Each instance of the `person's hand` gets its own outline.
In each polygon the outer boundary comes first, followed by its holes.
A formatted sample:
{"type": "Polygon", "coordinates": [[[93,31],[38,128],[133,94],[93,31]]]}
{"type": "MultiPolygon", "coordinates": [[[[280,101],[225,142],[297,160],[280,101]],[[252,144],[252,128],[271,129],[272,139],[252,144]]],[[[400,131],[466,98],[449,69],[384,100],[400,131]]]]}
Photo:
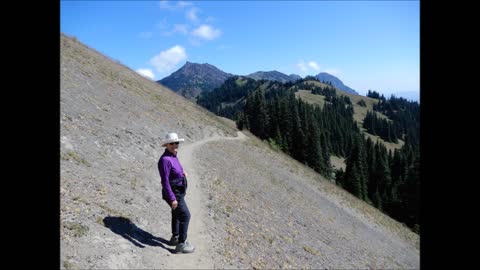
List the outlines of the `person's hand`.
{"type": "Polygon", "coordinates": [[[184,170],[183,174],[186,178],[187,176],[187,174],[184,170]]]}
{"type": "Polygon", "coordinates": [[[174,200],[172,203],[172,209],[175,210],[177,208],[178,204],[177,200],[174,200]]]}

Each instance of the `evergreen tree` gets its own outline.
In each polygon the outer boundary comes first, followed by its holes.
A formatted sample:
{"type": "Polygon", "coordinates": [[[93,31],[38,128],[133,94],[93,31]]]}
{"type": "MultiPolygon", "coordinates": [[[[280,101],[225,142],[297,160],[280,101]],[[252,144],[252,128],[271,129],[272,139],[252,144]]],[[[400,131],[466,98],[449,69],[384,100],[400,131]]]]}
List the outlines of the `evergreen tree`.
{"type": "Polygon", "coordinates": [[[297,103],[293,94],[289,98],[289,103],[291,110],[293,123],[292,121],[292,129],[291,127],[293,137],[292,138],[292,145],[290,145],[290,151],[295,159],[302,163],[306,162],[305,161],[305,151],[307,144],[305,135],[302,127],[297,103]]]}
{"type": "Polygon", "coordinates": [[[419,158],[416,158],[414,164],[409,171],[407,177],[406,182],[408,193],[407,205],[408,217],[407,221],[409,226],[413,227],[416,224],[420,225],[419,218],[420,189],[420,167],[419,158]]]}
{"type": "Polygon", "coordinates": [[[290,151],[292,143],[292,131],[291,127],[293,126],[292,114],[291,114],[288,106],[288,102],[286,98],[283,98],[285,99],[279,101],[280,103],[279,107],[280,111],[278,119],[279,119],[279,126],[281,134],[283,137],[283,144],[284,146],[283,151],[290,155],[291,153],[290,151]]]}
{"type": "Polygon", "coordinates": [[[245,125],[244,113],[240,111],[238,111],[236,115],[236,123],[237,127],[239,130],[243,130],[243,129],[245,125]]]}
{"type": "Polygon", "coordinates": [[[368,199],[368,168],[366,164],[366,154],[361,135],[354,136],[353,148],[347,161],[347,166],[345,174],[346,178],[345,181],[347,190],[361,199],[366,200],[368,199]]]}
{"type": "Polygon", "coordinates": [[[373,201],[374,195],[374,193],[377,189],[377,183],[375,173],[376,165],[376,161],[375,148],[373,142],[369,137],[366,141],[366,146],[367,168],[368,166],[367,173],[368,182],[367,189],[367,195],[369,199],[373,201]]]}
{"type": "Polygon", "coordinates": [[[388,207],[392,201],[391,190],[392,185],[391,184],[391,178],[390,169],[388,163],[388,158],[385,147],[383,146],[377,148],[381,151],[377,152],[378,159],[377,160],[376,176],[383,207],[388,213],[388,207]]]}
{"type": "Polygon", "coordinates": [[[373,200],[372,200],[375,207],[382,211],[383,211],[383,206],[381,197],[378,189],[376,189],[374,195],[373,200]]]}
{"type": "Polygon", "coordinates": [[[281,150],[284,150],[286,146],[285,145],[283,138],[281,134],[280,129],[277,123],[276,128],[276,129],[274,138],[275,142],[279,145],[281,150]]]}
{"type": "Polygon", "coordinates": [[[343,187],[344,185],[343,180],[344,182],[345,174],[345,173],[341,167],[340,169],[335,172],[335,183],[340,186],[343,187]]]}
{"type": "Polygon", "coordinates": [[[357,104],[363,107],[366,107],[367,106],[364,100],[363,99],[359,101],[358,100],[357,104]]]}
{"type": "Polygon", "coordinates": [[[309,135],[307,140],[308,146],[306,149],[306,159],[308,166],[312,168],[319,173],[323,172],[324,162],[325,164],[322,154],[322,148],[318,128],[312,123],[308,125],[309,127],[309,135]]]}
{"type": "Polygon", "coordinates": [[[256,120],[258,135],[261,139],[267,139],[268,137],[269,117],[267,113],[267,106],[263,89],[259,89],[261,90],[256,92],[256,98],[257,114],[255,118],[256,120]]]}

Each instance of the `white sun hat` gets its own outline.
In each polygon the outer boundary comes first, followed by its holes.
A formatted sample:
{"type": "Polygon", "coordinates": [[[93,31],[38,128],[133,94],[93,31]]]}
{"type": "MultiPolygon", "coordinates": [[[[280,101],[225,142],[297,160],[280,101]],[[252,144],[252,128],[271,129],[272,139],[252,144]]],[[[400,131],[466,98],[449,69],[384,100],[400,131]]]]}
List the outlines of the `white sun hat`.
{"type": "Polygon", "coordinates": [[[184,142],[184,139],[179,139],[177,133],[167,133],[164,139],[161,144],[162,144],[162,147],[167,147],[165,146],[169,143],[176,142],[184,142]]]}

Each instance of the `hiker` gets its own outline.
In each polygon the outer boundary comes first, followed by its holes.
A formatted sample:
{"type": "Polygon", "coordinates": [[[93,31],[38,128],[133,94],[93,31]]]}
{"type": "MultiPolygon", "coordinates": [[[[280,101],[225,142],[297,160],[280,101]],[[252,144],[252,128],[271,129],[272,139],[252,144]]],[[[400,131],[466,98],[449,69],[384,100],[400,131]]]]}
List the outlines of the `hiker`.
{"type": "Polygon", "coordinates": [[[194,246],[186,241],[189,222],[190,220],[190,213],[184,198],[186,193],[187,185],[187,175],[180,163],[177,157],[177,151],[179,147],[179,143],[184,141],[184,139],[179,139],[177,133],[167,133],[162,143],[162,147],[167,147],[160,158],[158,164],[158,168],[160,173],[162,188],[162,197],[168,204],[171,208],[172,219],[171,220],[172,236],[170,240],[170,245],[176,245],[175,252],[190,253],[195,250],[194,246]]]}

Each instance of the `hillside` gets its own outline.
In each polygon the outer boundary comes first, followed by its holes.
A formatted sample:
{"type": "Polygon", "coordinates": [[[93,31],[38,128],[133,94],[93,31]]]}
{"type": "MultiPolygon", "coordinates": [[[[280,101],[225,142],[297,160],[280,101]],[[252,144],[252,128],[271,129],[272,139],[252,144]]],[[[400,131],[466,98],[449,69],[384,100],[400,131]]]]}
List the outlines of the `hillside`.
{"type": "MultiPolygon", "coordinates": [[[[354,118],[357,122],[362,131],[364,131],[365,136],[370,138],[374,142],[380,141],[386,146],[388,150],[400,149],[403,145],[405,143],[401,140],[397,143],[386,142],[378,136],[373,135],[366,132],[362,125],[364,119],[368,111],[373,111],[373,105],[379,101],[369,97],[348,93],[341,90],[337,88],[335,88],[336,93],[338,96],[343,95],[349,97],[353,105],[354,113],[354,118]],[[364,101],[366,105],[365,107],[359,105],[358,103],[361,99],[364,101]]],[[[310,90],[300,90],[295,93],[296,97],[300,98],[304,101],[311,104],[318,104],[322,109],[325,102],[325,97],[321,95],[312,94],[310,90]]],[[[308,83],[321,87],[325,87],[326,85],[320,82],[314,81],[309,81],[308,83]]],[[[386,116],[378,112],[375,112],[376,115],[381,118],[388,119],[386,116]]]]}
{"type": "MultiPolygon", "coordinates": [[[[235,131],[209,112],[179,96],[170,90],[144,78],[132,70],[113,61],[75,40],[61,35],[61,92],[60,96],[61,116],[61,177],[60,181],[61,219],[61,268],[81,269],[92,268],[172,268],[175,261],[165,261],[171,253],[161,241],[170,237],[170,210],[161,198],[161,189],[157,161],[164,150],[159,144],[166,132],[175,131],[189,144],[215,135],[226,136],[236,136],[235,131]],[[152,235],[161,237],[151,241],[152,235]]],[[[195,254],[204,262],[194,261],[196,267],[209,268],[213,265],[206,249],[195,254]]],[[[192,234],[192,241],[199,243],[201,233],[192,234]]],[[[192,226],[201,229],[200,219],[195,220],[200,223],[192,226]]],[[[198,213],[196,208],[191,207],[191,212],[198,213]]]]}
{"type": "Polygon", "coordinates": [[[160,268],[166,269],[221,268],[419,268],[419,237],[404,226],[334,185],[313,171],[280,152],[276,152],[247,132],[238,133],[229,120],[218,117],[169,90],[89,48],[74,39],[61,35],[61,149],[60,198],[61,202],[60,255],[62,269],[111,268],[119,269],[160,268]],[[160,142],[167,131],[175,131],[186,140],[179,150],[179,158],[189,175],[190,184],[186,199],[192,215],[188,239],[198,248],[194,254],[175,255],[165,243],[170,236],[170,209],[161,199],[161,189],[157,166],[158,159],[163,151],[160,142]]]}
{"type": "Polygon", "coordinates": [[[281,153],[272,150],[254,136],[249,135],[250,139],[246,141],[232,141],[212,142],[204,145],[197,153],[196,157],[200,162],[194,165],[195,169],[201,172],[200,179],[209,199],[207,205],[210,218],[207,223],[209,227],[226,229],[214,235],[214,239],[223,243],[215,248],[216,254],[223,259],[220,268],[265,268],[269,269],[288,268],[378,269],[418,268],[418,236],[400,224],[326,180],[310,169],[281,153]],[[224,156],[228,156],[229,163],[225,163],[224,156]],[[206,167],[216,168],[212,170],[201,169],[206,167]]]}

